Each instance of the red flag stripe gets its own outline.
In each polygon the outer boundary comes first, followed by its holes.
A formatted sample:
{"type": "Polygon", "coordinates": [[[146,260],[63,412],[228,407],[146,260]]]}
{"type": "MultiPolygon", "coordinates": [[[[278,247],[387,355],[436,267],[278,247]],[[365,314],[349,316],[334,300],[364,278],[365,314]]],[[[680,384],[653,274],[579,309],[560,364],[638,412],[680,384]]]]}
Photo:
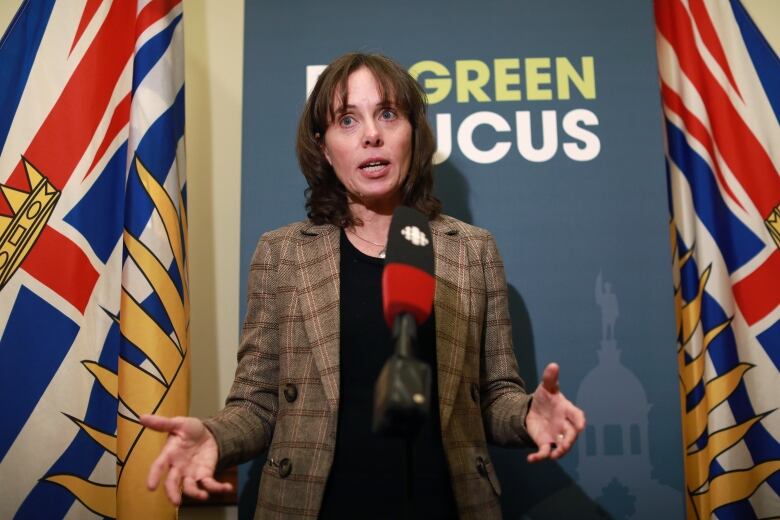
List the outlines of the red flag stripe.
{"type": "Polygon", "coordinates": [[[740,309],[748,324],[752,325],[763,318],[780,304],[780,250],[775,250],[763,264],[747,277],[733,285],[734,296],[740,309]]]}
{"type": "Polygon", "coordinates": [[[49,226],[46,226],[22,264],[22,269],[68,301],[83,314],[98,278],[98,273],[82,250],[68,238],[49,226]]]}
{"type": "MultiPolygon", "coordinates": [[[[133,52],[133,32],[131,24],[127,24],[127,18],[135,16],[135,2],[128,0],[117,0],[112,3],[106,19],[96,35],[94,40],[68,82],[59,98],[26,151],[25,156],[41,170],[54,186],[60,189],[65,185],[89,144],[99,123],[103,116],[120,74],[127,64],[133,52]],[[105,49],[113,49],[108,54],[105,49]]],[[[16,167],[11,177],[11,182],[16,184],[25,183],[23,168],[16,167]]]]}
{"type": "Polygon", "coordinates": [[[691,21],[679,0],[671,0],[667,2],[655,2],[655,9],[657,26],[662,35],[674,48],[680,67],[702,97],[712,128],[714,140],[722,157],[764,218],[770,214],[780,198],[780,178],[764,148],[737,112],[733,105],[696,50],[691,21]]]}
{"type": "Polygon", "coordinates": [[[721,187],[725,190],[729,197],[733,200],[744,210],[744,209],[726,182],[719,165],[716,156],[710,133],[706,126],[699,120],[697,116],[688,110],[680,96],[669,87],[665,82],[661,83],[662,98],[665,105],[682,119],[685,126],[686,132],[700,142],[706,149],[710,157],[715,174],[721,187]]]}
{"type": "Polygon", "coordinates": [[[70,52],[72,52],[92,19],[98,8],[102,2],[102,0],[88,0],[85,6],[75,35],[71,47],[70,52]]]}
{"type": "Polygon", "coordinates": [[[170,12],[172,8],[179,4],[181,0],[153,0],[145,6],[139,14],[136,22],[135,35],[141,35],[146,29],[159,20],[164,17],[170,12]]]}
{"type": "Polygon", "coordinates": [[[690,0],[690,6],[691,14],[696,24],[699,33],[705,46],[726,75],[729,82],[734,90],[741,96],[737,85],[725,55],[724,51],[703,0],[690,0]]]}
{"type": "Polygon", "coordinates": [[[103,138],[94,157],[93,161],[86,173],[84,179],[88,177],[109,146],[114,140],[121,130],[128,124],[130,115],[131,103],[131,96],[129,92],[124,99],[116,106],[110,122],[103,138]]]}

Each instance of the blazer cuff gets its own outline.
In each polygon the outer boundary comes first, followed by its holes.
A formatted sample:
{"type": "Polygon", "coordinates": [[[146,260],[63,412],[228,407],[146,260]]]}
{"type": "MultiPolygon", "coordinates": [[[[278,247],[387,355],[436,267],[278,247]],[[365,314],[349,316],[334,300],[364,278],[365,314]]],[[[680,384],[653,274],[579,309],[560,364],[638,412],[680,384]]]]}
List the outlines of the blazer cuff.
{"type": "Polygon", "coordinates": [[[204,425],[212,434],[217,442],[218,454],[217,471],[249,460],[254,457],[267,447],[265,441],[270,437],[264,425],[260,425],[249,420],[249,417],[242,416],[243,410],[234,410],[229,415],[226,407],[216,416],[203,420],[204,425]]]}
{"type": "Polygon", "coordinates": [[[522,408],[520,413],[515,414],[510,417],[510,425],[515,433],[520,439],[522,444],[531,448],[538,448],[533,440],[528,433],[526,422],[527,415],[532,403],[533,395],[530,395],[527,401],[522,408]]]}

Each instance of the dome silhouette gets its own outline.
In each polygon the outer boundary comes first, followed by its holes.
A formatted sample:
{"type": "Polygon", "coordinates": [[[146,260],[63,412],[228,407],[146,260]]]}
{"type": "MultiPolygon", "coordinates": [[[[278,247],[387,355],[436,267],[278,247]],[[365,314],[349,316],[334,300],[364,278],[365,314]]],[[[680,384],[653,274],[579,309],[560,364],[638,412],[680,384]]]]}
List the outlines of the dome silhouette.
{"type": "Polygon", "coordinates": [[[624,421],[628,419],[638,422],[646,419],[651,406],[648,402],[644,388],[638,378],[620,362],[620,352],[616,347],[616,340],[602,341],[602,348],[597,352],[599,356],[599,364],[589,373],[585,376],[579,388],[576,399],[578,403],[589,404],[606,399],[610,399],[610,407],[599,406],[588,409],[588,421],[592,424],[609,422],[610,418],[620,417],[624,421]]]}
{"type": "Polygon", "coordinates": [[[620,361],[620,350],[614,334],[614,326],[619,314],[617,296],[599,275],[596,282],[596,302],[601,306],[603,326],[597,365],[583,379],[577,392],[576,403],[587,412],[587,426],[582,435],[577,466],[578,482],[590,497],[602,497],[607,500],[616,496],[614,490],[620,490],[628,498],[635,498],[631,508],[624,508],[625,518],[658,518],[666,515],[670,503],[679,502],[682,508],[682,495],[676,490],[657,481],[652,475],[648,435],[648,416],[652,405],[647,401],[647,394],[639,378],[620,361]]]}

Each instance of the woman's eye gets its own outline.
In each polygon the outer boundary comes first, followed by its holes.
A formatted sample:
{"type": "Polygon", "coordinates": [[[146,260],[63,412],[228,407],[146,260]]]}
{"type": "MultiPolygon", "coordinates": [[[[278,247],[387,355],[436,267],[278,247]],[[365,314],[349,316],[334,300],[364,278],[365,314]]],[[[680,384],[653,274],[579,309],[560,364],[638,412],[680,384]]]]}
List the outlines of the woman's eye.
{"type": "Polygon", "coordinates": [[[340,125],[344,127],[348,127],[353,125],[355,122],[354,118],[351,116],[344,116],[340,121],[340,125]]]}
{"type": "Polygon", "coordinates": [[[394,110],[385,109],[387,110],[383,110],[381,114],[381,118],[384,120],[392,120],[396,118],[397,116],[394,110]]]}

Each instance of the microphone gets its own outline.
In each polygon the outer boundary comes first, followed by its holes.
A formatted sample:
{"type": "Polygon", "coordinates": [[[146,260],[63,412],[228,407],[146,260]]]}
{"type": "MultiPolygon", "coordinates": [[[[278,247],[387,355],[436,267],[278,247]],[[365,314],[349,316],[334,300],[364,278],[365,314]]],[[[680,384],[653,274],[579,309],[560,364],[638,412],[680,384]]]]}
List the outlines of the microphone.
{"type": "Polygon", "coordinates": [[[395,320],[401,314],[408,313],[413,316],[417,325],[424,323],[430,315],[435,292],[434,259],[430,228],[427,218],[421,213],[408,207],[398,207],[394,212],[390,227],[386,250],[385,266],[382,277],[382,294],[384,315],[389,327],[393,328],[395,320]]]}
{"type": "Polygon", "coordinates": [[[374,401],[373,432],[381,435],[410,438],[416,434],[430,414],[431,367],[416,358],[417,326],[425,322],[431,314],[435,290],[434,261],[431,232],[427,218],[419,212],[407,207],[399,207],[394,212],[389,232],[382,282],[383,309],[386,321],[393,332],[394,352],[385,364],[375,384],[374,401]]]}

